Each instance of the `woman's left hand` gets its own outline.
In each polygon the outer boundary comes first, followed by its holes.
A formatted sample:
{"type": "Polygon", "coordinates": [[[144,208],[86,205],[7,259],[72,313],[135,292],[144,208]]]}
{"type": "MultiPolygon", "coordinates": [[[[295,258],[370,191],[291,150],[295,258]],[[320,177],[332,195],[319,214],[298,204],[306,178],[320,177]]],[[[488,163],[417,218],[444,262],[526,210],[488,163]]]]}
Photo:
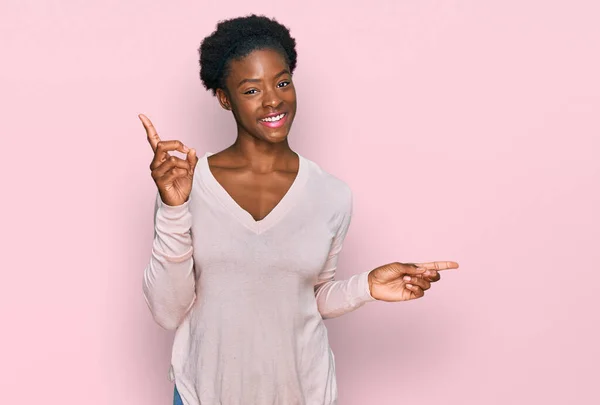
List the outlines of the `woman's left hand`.
{"type": "Polygon", "coordinates": [[[404,263],[394,262],[379,267],[371,271],[368,276],[370,292],[374,299],[391,302],[404,301],[419,298],[424,296],[424,292],[430,288],[432,282],[440,280],[439,270],[454,269],[459,267],[458,263],[450,261],[437,261],[439,262],[417,263],[404,263]]]}

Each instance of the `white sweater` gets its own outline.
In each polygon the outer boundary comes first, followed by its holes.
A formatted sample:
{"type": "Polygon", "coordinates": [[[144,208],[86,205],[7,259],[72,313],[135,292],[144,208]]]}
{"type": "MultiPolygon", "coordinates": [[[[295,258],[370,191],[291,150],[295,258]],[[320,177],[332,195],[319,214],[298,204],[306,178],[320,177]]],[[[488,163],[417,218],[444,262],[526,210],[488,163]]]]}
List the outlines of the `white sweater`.
{"type": "Polygon", "coordinates": [[[357,274],[346,280],[334,280],[339,253],[351,221],[352,209],[352,191],[346,183],[321,169],[316,163],[300,155],[299,171],[291,187],[276,207],[259,222],[238,205],[212,175],[207,158],[214,153],[208,152],[197,161],[191,195],[187,202],[178,206],[165,205],[157,192],[155,212],[155,234],[150,261],[144,272],[143,289],[145,299],[156,322],[165,329],[176,330],[169,373],[186,405],[334,405],[338,402],[334,357],[323,320],[347,313],[374,299],[370,294],[367,279],[368,271],[357,274]]]}

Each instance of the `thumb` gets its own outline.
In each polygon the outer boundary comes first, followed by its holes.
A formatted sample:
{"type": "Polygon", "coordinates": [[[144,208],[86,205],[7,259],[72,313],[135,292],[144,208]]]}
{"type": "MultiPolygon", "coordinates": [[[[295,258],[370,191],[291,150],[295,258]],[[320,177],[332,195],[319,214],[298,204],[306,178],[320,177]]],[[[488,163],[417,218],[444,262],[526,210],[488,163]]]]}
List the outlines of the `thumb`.
{"type": "Polygon", "coordinates": [[[424,267],[418,267],[417,265],[413,264],[409,264],[404,266],[405,268],[405,273],[408,274],[413,275],[417,275],[425,273],[428,269],[424,267]]]}
{"type": "Polygon", "coordinates": [[[195,172],[195,168],[199,159],[198,159],[196,151],[194,148],[191,148],[189,152],[187,154],[187,160],[190,165],[191,171],[192,176],[195,172]]]}

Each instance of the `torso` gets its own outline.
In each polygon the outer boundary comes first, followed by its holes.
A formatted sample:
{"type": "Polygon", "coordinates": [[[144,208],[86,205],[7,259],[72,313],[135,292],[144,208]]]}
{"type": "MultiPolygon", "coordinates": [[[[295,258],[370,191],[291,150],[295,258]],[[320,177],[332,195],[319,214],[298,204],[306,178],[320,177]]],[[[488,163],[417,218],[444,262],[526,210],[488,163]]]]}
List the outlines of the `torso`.
{"type": "Polygon", "coordinates": [[[278,170],[263,174],[254,172],[245,165],[236,164],[235,158],[225,149],[208,157],[208,161],[211,172],[215,178],[239,206],[250,214],[256,221],[260,221],[267,216],[282,199],[293,183],[298,173],[299,163],[297,155],[289,158],[290,167],[283,170],[278,170]]]}

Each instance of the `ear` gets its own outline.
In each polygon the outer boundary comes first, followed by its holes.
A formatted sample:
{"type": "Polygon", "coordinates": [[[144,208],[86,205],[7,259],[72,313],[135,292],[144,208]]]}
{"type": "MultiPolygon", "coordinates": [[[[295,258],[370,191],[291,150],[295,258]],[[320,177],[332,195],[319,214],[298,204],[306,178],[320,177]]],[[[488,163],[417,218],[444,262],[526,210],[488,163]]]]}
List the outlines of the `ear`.
{"type": "Polygon", "coordinates": [[[231,110],[231,102],[230,104],[229,98],[227,94],[223,89],[219,88],[216,91],[216,95],[219,102],[222,107],[223,108],[227,110],[231,110]]]}

